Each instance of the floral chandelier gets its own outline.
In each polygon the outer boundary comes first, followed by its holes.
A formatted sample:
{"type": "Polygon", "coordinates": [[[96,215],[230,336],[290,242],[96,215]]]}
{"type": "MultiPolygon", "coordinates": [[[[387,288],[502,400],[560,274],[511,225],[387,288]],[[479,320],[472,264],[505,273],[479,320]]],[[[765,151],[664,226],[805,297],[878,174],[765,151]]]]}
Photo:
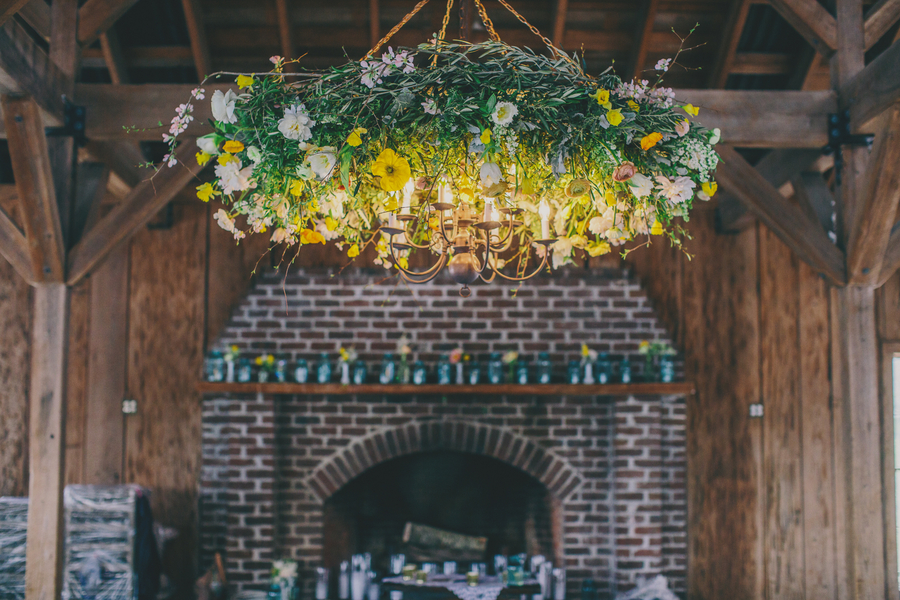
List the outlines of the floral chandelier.
{"type": "MultiPolygon", "coordinates": [[[[378,59],[371,58],[428,0],[422,0],[363,60],[323,71],[285,72],[286,59],[272,56],[274,70],[264,74],[236,74],[239,91],[216,91],[211,97],[214,132],[197,140],[199,164],[215,160],[215,180],[197,187],[200,200],[218,199],[225,205],[214,218],[239,241],[249,233],[270,234],[272,243],[299,245],[333,242],[352,259],[373,245],[377,264],[396,269],[409,282],[422,283],[432,279],[445,269],[468,296],[468,285],[478,279],[523,281],[548,268],[570,263],[578,253],[597,257],[630,240],[649,235],[666,235],[677,245],[684,234],[674,219],[687,219],[694,199],[708,200],[717,190],[711,176],[719,158],[713,148],[720,136],[692,121],[700,109],[675,102],[673,90],[661,86],[662,75],[674,62],[662,59],[656,66],[657,82],[623,82],[609,69],[596,78],[585,73],[578,59],[556,48],[544,36],[551,58],[501,42],[480,0],[474,1],[492,40],[477,44],[444,40],[453,0],[449,0],[440,32],[416,49],[389,49],[378,59]],[[409,268],[409,254],[420,249],[436,256],[433,266],[421,272],[409,268]]],[[[197,88],[188,103],[181,105],[164,140],[171,146],[165,161],[173,167],[178,137],[192,120],[192,101],[204,99],[204,89],[197,88]]],[[[504,0],[500,3],[540,35],[504,0]]]]}

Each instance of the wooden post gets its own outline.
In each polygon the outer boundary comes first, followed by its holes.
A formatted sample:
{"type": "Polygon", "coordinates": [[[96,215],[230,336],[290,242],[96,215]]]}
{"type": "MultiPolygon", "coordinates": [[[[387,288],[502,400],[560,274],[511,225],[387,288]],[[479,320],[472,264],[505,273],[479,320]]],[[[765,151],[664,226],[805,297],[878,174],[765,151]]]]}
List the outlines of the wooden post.
{"type": "Polygon", "coordinates": [[[29,487],[28,541],[26,551],[26,599],[31,600],[55,600],[60,597],[61,587],[63,536],[62,508],[65,440],[64,359],[66,344],[67,290],[63,282],[37,285],[34,296],[34,319],[31,350],[29,468],[30,472],[29,487]]]}

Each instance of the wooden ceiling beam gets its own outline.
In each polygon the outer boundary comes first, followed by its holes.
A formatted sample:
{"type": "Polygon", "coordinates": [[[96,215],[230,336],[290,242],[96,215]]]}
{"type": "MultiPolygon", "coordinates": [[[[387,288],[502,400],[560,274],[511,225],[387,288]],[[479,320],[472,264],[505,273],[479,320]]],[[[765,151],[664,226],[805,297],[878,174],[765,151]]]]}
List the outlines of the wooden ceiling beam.
{"type": "Polygon", "coordinates": [[[787,202],[775,187],[771,184],[739,154],[732,147],[725,146],[717,148],[722,159],[717,169],[716,179],[725,190],[739,199],[788,246],[803,260],[833,284],[841,286],[846,283],[846,275],[844,255],[831,241],[818,223],[814,222],[799,208],[787,202]]]}
{"type": "Polygon", "coordinates": [[[874,285],[878,280],[900,201],[900,118],[900,103],[896,105],[883,116],[869,161],[868,183],[863,189],[863,197],[858,199],[859,205],[854,214],[854,223],[850,224],[848,255],[848,279],[851,284],[862,285],[874,285]]]}
{"type": "Polygon", "coordinates": [[[13,222],[10,216],[0,206],[0,253],[28,283],[34,283],[35,279],[28,242],[24,234],[13,222]]]}
{"type": "Polygon", "coordinates": [[[129,83],[129,77],[126,63],[115,27],[111,27],[108,31],[99,36],[103,58],[113,84],[121,85],[129,83]]]}
{"type": "Polygon", "coordinates": [[[22,93],[31,96],[38,105],[51,120],[47,125],[59,125],[63,119],[63,108],[62,95],[72,86],[72,80],[54,63],[43,49],[38,47],[21,25],[12,20],[0,26],[0,93],[22,93]]]}
{"type": "Polygon", "coordinates": [[[886,251],[882,263],[880,274],[875,284],[877,286],[881,286],[895,274],[900,266],[900,224],[895,224],[892,229],[886,251]]]}
{"type": "Polygon", "coordinates": [[[195,66],[199,81],[203,80],[206,76],[212,73],[211,61],[208,43],[199,0],[182,0],[182,4],[189,35],[195,66]]]}
{"type": "Polygon", "coordinates": [[[826,233],[834,231],[836,223],[834,218],[836,209],[834,197],[822,173],[814,171],[805,171],[796,175],[791,181],[794,195],[800,206],[811,220],[820,224],[826,233]]]}
{"type": "Polygon", "coordinates": [[[869,9],[865,16],[864,27],[864,44],[866,51],[878,42],[900,18],[900,0],[880,0],[876,4],[869,9]]]}
{"type": "Polygon", "coordinates": [[[30,1],[28,0],[0,0],[0,25],[1,25],[10,19],[24,6],[30,1]]]}
{"type": "Polygon", "coordinates": [[[840,87],[840,95],[846,102],[850,111],[852,132],[864,131],[873,119],[900,100],[900,42],[896,42],[852,77],[846,84],[840,87]]]}
{"type": "MultiPolygon", "coordinates": [[[[369,5],[369,46],[373,48],[376,46],[381,37],[380,10],[379,0],[369,0],[368,7],[369,5]]],[[[283,2],[286,0],[277,0],[283,2]]]]}
{"type": "Polygon", "coordinates": [[[796,56],[786,53],[744,52],[735,54],[729,73],[734,74],[750,74],[754,75],[765,74],[785,74],[790,73],[794,70],[797,60],[796,56]]]}
{"type": "Polygon", "coordinates": [[[49,40],[50,32],[50,6],[43,0],[30,0],[19,11],[18,16],[24,20],[39,36],[46,40],[49,40]]]}
{"type": "Polygon", "coordinates": [[[816,0],[770,0],[770,3],[777,12],[820,53],[827,57],[834,53],[838,46],[837,31],[837,24],[835,18],[816,0]]]}
{"type": "Polygon", "coordinates": [[[83,46],[89,46],[111,28],[113,24],[135,4],[138,0],[89,0],[78,10],[78,42],[83,46]]]}
{"type": "Polygon", "coordinates": [[[3,96],[1,100],[8,137],[9,149],[20,207],[20,215],[28,244],[32,270],[36,280],[44,282],[63,282],[65,277],[65,251],[48,148],[39,108],[34,100],[28,97],[3,96]]]}
{"type": "Polygon", "coordinates": [[[553,22],[553,31],[552,40],[554,45],[561,49],[564,49],[563,45],[565,41],[565,37],[568,8],[568,0],[556,0],[553,22]]]}
{"type": "Polygon", "coordinates": [[[636,79],[640,79],[642,72],[647,59],[650,41],[659,5],[659,0],[643,0],[642,5],[638,14],[638,24],[635,33],[635,39],[632,45],[632,52],[629,59],[628,68],[629,80],[636,79]]]}
{"type": "Polygon", "coordinates": [[[730,73],[741,35],[745,26],[751,3],[751,0],[732,0],[723,34],[722,42],[708,80],[708,87],[713,88],[724,88],[728,77],[730,73]]]}
{"type": "Polygon", "coordinates": [[[113,250],[126,241],[139,229],[144,226],[177,194],[194,179],[202,169],[194,159],[195,149],[193,140],[185,139],[175,155],[181,163],[171,168],[163,166],[155,176],[144,181],[134,188],[131,193],[110,212],[86,232],[78,243],[72,248],[68,259],[69,285],[74,285],[97,266],[113,250]]]}

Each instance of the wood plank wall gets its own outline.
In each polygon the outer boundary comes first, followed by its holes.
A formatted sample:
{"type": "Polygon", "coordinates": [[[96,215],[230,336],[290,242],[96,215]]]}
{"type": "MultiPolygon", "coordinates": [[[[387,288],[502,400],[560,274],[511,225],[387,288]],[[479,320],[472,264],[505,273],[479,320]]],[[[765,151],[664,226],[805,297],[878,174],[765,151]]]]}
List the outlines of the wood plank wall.
{"type": "MultiPolygon", "coordinates": [[[[691,598],[836,598],[849,582],[839,581],[843,557],[838,556],[830,369],[829,288],[764,227],[756,226],[734,235],[716,235],[711,211],[697,211],[690,224],[692,261],[660,240],[628,257],[685,354],[686,376],[696,382],[698,391],[688,406],[689,514],[689,589],[691,598]],[[765,418],[750,419],[749,404],[763,401],[765,418]]],[[[71,293],[72,322],[69,333],[67,482],[135,481],[154,489],[153,506],[158,520],[183,532],[166,567],[182,585],[194,576],[200,428],[199,396],[193,391],[205,344],[227,318],[230,305],[242,297],[266,240],[236,247],[228,235],[212,225],[211,208],[184,198],[176,203],[175,227],[167,230],[144,230],[131,242],[127,255],[125,395],[138,399],[138,415],[123,417],[113,409],[102,413],[122,439],[105,464],[121,466],[92,475],[86,468],[103,426],[86,426],[91,401],[90,351],[92,322],[105,316],[91,311],[93,290],[89,279],[71,293]]],[[[32,294],[7,264],[0,259],[0,481],[0,494],[24,494],[27,489],[27,372],[32,294]]],[[[877,293],[880,340],[900,350],[900,276],[896,276],[877,293]]],[[[307,258],[303,262],[332,261],[326,251],[307,258]]]]}

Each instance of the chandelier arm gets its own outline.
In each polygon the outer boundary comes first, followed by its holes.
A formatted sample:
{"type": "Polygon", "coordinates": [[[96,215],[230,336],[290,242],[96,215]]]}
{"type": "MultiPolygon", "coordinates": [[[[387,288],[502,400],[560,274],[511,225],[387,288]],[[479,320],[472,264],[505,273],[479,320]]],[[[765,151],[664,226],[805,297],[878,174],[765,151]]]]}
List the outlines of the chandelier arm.
{"type": "Polygon", "coordinates": [[[509,281],[514,281],[518,282],[527,280],[532,278],[538,274],[547,266],[548,262],[549,250],[547,250],[540,265],[538,267],[533,273],[521,277],[507,276],[498,270],[493,269],[494,273],[503,279],[509,281]]]}
{"type": "MultiPolygon", "coordinates": [[[[392,259],[399,270],[413,276],[418,276],[420,275],[425,276],[439,272],[443,265],[440,260],[427,270],[422,272],[416,272],[406,269],[399,265],[395,252],[394,244],[392,239],[389,245],[392,259]]],[[[446,253],[442,253],[442,258],[446,263],[446,253]]]]}
{"type": "Polygon", "coordinates": [[[490,278],[486,278],[483,274],[479,274],[479,278],[484,282],[489,284],[493,282],[496,277],[496,272],[497,271],[492,268],[491,269],[491,274],[490,278]]]}
{"type": "Polygon", "coordinates": [[[443,254],[438,262],[433,266],[438,268],[426,276],[420,277],[418,275],[424,275],[424,273],[415,273],[402,268],[398,264],[397,266],[401,276],[409,282],[419,284],[428,282],[436,278],[446,264],[447,260],[447,255],[443,254]]]}

